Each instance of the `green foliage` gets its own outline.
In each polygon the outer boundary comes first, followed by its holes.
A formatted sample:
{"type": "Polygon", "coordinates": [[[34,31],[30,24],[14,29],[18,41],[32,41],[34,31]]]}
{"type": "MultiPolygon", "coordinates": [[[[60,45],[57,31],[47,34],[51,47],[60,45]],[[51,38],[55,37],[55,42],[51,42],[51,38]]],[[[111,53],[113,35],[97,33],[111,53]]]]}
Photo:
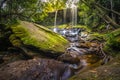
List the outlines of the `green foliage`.
{"type": "Polygon", "coordinates": [[[82,2],[79,4],[79,13],[78,14],[80,18],[79,23],[80,24],[85,25],[91,27],[92,27],[96,26],[99,22],[100,18],[98,17],[97,12],[95,9],[90,9],[92,8],[88,6],[91,5],[92,2],[93,4],[94,0],[91,0],[86,3],[88,4],[86,4],[82,2]]]}
{"type": "Polygon", "coordinates": [[[101,30],[105,29],[105,24],[104,23],[102,24],[97,28],[100,30],[101,30]]]}
{"type": "Polygon", "coordinates": [[[20,40],[18,39],[17,38],[14,34],[10,36],[9,39],[13,46],[20,47],[22,44],[20,40]]]}
{"type": "Polygon", "coordinates": [[[41,1],[37,0],[6,0],[2,5],[0,8],[1,16],[0,14],[1,19],[0,23],[11,24],[11,22],[16,22],[16,20],[20,19],[20,20],[35,21],[38,19],[41,20],[38,18],[43,18],[43,15],[45,15],[45,16],[47,15],[43,14],[42,10],[42,7],[43,9],[41,1]]]}
{"type": "Polygon", "coordinates": [[[49,2],[46,2],[44,5],[44,11],[47,12],[53,12],[57,10],[63,9],[65,7],[65,3],[64,0],[49,0],[49,2]]]}
{"type": "Polygon", "coordinates": [[[104,42],[105,41],[104,34],[102,34],[94,32],[95,33],[90,34],[89,39],[87,39],[91,41],[95,41],[104,42]]]}
{"type": "Polygon", "coordinates": [[[40,0],[7,0],[2,4],[3,3],[1,2],[5,0],[3,0],[0,2],[0,13],[1,11],[0,16],[1,18],[0,23],[9,24],[16,22],[18,20],[23,20],[32,22],[41,23],[43,22],[44,23],[49,21],[50,19],[54,19],[52,18],[49,19],[48,15],[48,12],[53,12],[57,10],[63,9],[65,6],[65,0],[50,0],[47,2],[43,2],[40,0]],[[48,20],[48,21],[44,21],[44,20],[48,20]],[[48,19],[46,19],[47,17],[48,19]]]}
{"type": "Polygon", "coordinates": [[[120,29],[118,29],[106,35],[106,41],[107,39],[106,45],[104,49],[105,51],[110,52],[114,52],[112,51],[119,52],[120,50],[120,29]]]}

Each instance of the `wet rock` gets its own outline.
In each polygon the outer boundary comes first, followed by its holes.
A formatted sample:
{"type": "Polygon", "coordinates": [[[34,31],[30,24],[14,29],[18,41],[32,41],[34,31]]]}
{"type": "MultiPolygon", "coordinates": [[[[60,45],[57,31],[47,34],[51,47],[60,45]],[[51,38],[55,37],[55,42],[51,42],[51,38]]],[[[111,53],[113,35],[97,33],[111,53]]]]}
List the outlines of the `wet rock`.
{"type": "Polygon", "coordinates": [[[24,61],[18,61],[11,63],[7,64],[7,65],[2,67],[0,70],[0,80],[67,80],[71,75],[72,77],[73,73],[70,67],[67,66],[69,65],[66,65],[61,62],[53,60],[47,59],[33,58],[35,59],[24,61]]]}
{"type": "Polygon", "coordinates": [[[68,54],[64,54],[58,58],[59,60],[64,62],[68,64],[69,64],[69,65],[73,70],[75,73],[79,72],[80,71],[88,65],[87,60],[84,56],[85,55],[79,56],[77,56],[74,54],[72,55],[68,54]],[[73,55],[75,55],[77,57],[73,57],[73,55]]]}
{"type": "Polygon", "coordinates": [[[64,54],[60,56],[59,55],[58,60],[66,63],[75,64],[79,64],[80,63],[80,59],[75,55],[77,54],[69,55],[71,54],[64,54]],[[74,55],[74,57],[72,56],[74,55]]]}
{"type": "Polygon", "coordinates": [[[91,47],[97,47],[100,46],[96,43],[91,43],[91,47]]]}

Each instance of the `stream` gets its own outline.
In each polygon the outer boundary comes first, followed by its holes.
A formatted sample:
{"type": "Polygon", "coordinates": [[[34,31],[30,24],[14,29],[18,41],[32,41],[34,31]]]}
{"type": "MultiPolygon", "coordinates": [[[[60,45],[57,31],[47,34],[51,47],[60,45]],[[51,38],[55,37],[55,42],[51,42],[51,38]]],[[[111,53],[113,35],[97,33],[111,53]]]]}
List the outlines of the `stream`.
{"type": "MultiPolygon", "coordinates": [[[[98,50],[99,44],[95,42],[86,41],[89,36],[90,35],[85,33],[87,32],[82,29],[78,28],[71,28],[69,29],[56,29],[57,33],[65,37],[70,42],[68,47],[66,49],[65,53],[59,56],[58,56],[57,60],[53,59],[44,58],[40,58],[36,57],[32,59],[26,60],[20,60],[8,63],[7,65],[1,67],[0,70],[0,79],[3,80],[67,80],[72,76],[81,72],[81,71],[88,70],[89,67],[97,63],[101,60],[101,58],[98,54],[99,51],[98,50]]],[[[98,63],[97,65],[99,65],[98,63]]],[[[13,54],[12,55],[13,57],[13,54]]]]}
{"type": "Polygon", "coordinates": [[[77,73],[85,69],[86,69],[92,65],[99,62],[101,59],[101,58],[97,53],[97,49],[99,44],[94,42],[91,42],[87,41],[87,38],[89,38],[89,34],[84,30],[79,28],[72,28],[68,29],[61,29],[63,30],[57,29],[57,33],[58,33],[65,37],[70,43],[69,42],[69,46],[66,50],[65,54],[62,55],[58,57],[58,60],[64,62],[64,63],[69,65],[69,67],[73,68],[75,72],[76,73],[77,73]]]}

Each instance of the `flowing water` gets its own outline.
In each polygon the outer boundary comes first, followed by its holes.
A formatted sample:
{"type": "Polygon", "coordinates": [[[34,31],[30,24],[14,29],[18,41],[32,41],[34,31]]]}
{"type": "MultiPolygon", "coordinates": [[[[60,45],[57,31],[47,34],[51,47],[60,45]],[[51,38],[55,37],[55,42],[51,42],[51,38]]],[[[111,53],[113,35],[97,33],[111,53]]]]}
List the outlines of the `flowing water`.
{"type": "MultiPolygon", "coordinates": [[[[38,58],[36,57],[32,59],[28,60],[19,60],[12,63],[7,64],[6,66],[2,66],[0,69],[0,80],[67,80],[72,76],[80,72],[85,70],[89,70],[88,67],[96,63],[100,60],[98,56],[95,55],[95,53],[86,53],[89,52],[89,48],[86,48],[80,47],[80,44],[83,44],[79,42],[82,41],[78,38],[84,36],[83,38],[86,38],[85,35],[78,35],[81,34],[81,29],[77,28],[73,28],[69,29],[66,29],[58,30],[61,35],[68,39],[70,43],[68,48],[67,48],[65,53],[63,55],[59,56],[57,60],[50,59],[46,58],[38,58]]],[[[13,54],[12,55],[13,57],[13,54]]],[[[16,59],[16,56],[15,57],[16,59]]]]}
{"type": "Polygon", "coordinates": [[[71,22],[73,27],[75,27],[77,23],[77,7],[74,3],[73,5],[72,3],[71,8],[72,19],[71,22]]]}
{"type": "Polygon", "coordinates": [[[71,10],[71,21],[72,27],[76,26],[77,24],[77,2],[78,4],[79,0],[68,0],[66,3],[66,8],[70,8],[71,10]]]}
{"type": "Polygon", "coordinates": [[[80,44],[81,39],[79,38],[80,36],[83,40],[87,40],[84,38],[87,38],[87,36],[83,35],[82,30],[79,28],[72,28],[70,29],[64,29],[60,31],[59,31],[61,35],[67,38],[70,42],[69,46],[66,50],[65,54],[64,54],[59,57],[59,61],[60,60],[66,63],[67,64],[69,64],[69,66],[75,69],[79,69],[80,70],[85,68],[92,64],[93,64],[100,61],[100,59],[98,55],[95,54],[97,53],[94,53],[90,52],[90,48],[84,48],[80,46],[81,42],[80,44]]]}
{"type": "Polygon", "coordinates": [[[63,11],[64,17],[63,15],[64,19],[64,25],[66,23],[66,19],[67,9],[65,9],[67,8],[63,9],[63,11]]]}
{"type": "MultiPolygon", "coordinates": [[[[70,9],[71,13],[70,18],[71,16],[71,26],[74,27],[77,25],[77,2],[78,4],[79,0],[68,0],[65,4],[66,6],[63,10],[63,16],[64,20],[63,21],[65,25],[66,21],[67,17],[66,19],[67,12],[67,9],[70,9]]],[[[54,27],[53,31],[57,33],[57,17],[58,11],[55,11],[55,16],[54,23],[54,27]]]]}
{"type": "Polygon", "coordinates": [[[57,26],[56,28],[57,24],[56,26],[57,22],[57,17],[58,11],[55,11],[55,18],[54,23],[54,27],[53,31],[57,33],[57,26]]]}

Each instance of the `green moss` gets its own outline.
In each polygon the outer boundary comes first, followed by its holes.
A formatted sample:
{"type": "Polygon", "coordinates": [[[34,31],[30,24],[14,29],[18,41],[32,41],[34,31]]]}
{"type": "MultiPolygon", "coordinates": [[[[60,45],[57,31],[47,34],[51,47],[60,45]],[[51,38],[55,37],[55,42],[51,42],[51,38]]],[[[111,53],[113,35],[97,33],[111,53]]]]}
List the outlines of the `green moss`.
{"type": "Polygon", "coordinates": [[[90,35],[97,37],[104,37],[104,34],[97,33],[93,33],[90,35]]]}
{"type": "Polygon", "coordinates": [[[106,44],[104,48],[105,51],[111,53],[112,54],[113,52],[113,54],[120,51],[120,29],[119,29],[112,31],[112,32],[105,35],[106,40],[107,40],[106,44]]]}
{"type": "Polygon", "coordinates": [[[21,41],[18,39],[17,38],[13,33],[9,38],[10,41],[13,45],[14,46],[18,47],[21,46],[21,41]]]}
{"type": "Polygon", "coordinates": [[[101,24],[99,28],[98,26],[98,30],[104,30],[106,28],[105,25],[106,24],[101,24]]]}
{"type": "MultiPolygon", "coordinates": [[[[48,29],[42,26],[36,24],[23,21],[21,21],[20,24],[15,25],[11,27],[13,32],[14,32],[14,35],[21,40],[24,45],[31,45],[40,49],[45,50],[49,50],[57,52],[64,52],[66,47],[68,43],[68,41],[61,36],[55,33],[54,33],[48,29]]],[[[12,41],[14,42],[16,41],[12,41]]],[[[12,43],[14,44],[16,43],[12,43]]]]}
{"type": "Polygon", "coordinates": [[[91,32],[91,31],[90,27],[83,25],[76,25],[77,28],[81,28],[87,30],[85,31],[91,32]]]}
{"type": "Polygon", "coordinates": [[[118,29],[117,29],[110,33],[110,35],[116,36],[114,37],[120,36],[120,28],[118,29]]]}
{"type": "Polygon", "coordinates": [[[108,40],[106,43],[106,44],[104,48],[105,51],[110,53],[111,51],[113,53],[115,51],[120,51],[120,37],[115,37],[117,38],[113,37],[111,38],[113,39],[108,40]]]}
{"type": "MultiPolygon", "coordinates": [[[[63,29],[66,28],[80,28],[84,29],[89,32],[91,32],[91,31],[90,27],[89,27],[82,25],[77,25],[73,27],[69,24],[65,24],[61,25],[57,25],[57,28],[63,29]]],[[[47,26],[47,27],[52,29],[53,28],[55,27],[53,26],[47,26]]]]}
{"type": "Polygon", "coordinates": [[[104,34],[96,33],[92,33],[91,35],[90,33],[89,40],[91,41],[98,40],[96,41],[104,42],[105,41],[104,34]]]}

